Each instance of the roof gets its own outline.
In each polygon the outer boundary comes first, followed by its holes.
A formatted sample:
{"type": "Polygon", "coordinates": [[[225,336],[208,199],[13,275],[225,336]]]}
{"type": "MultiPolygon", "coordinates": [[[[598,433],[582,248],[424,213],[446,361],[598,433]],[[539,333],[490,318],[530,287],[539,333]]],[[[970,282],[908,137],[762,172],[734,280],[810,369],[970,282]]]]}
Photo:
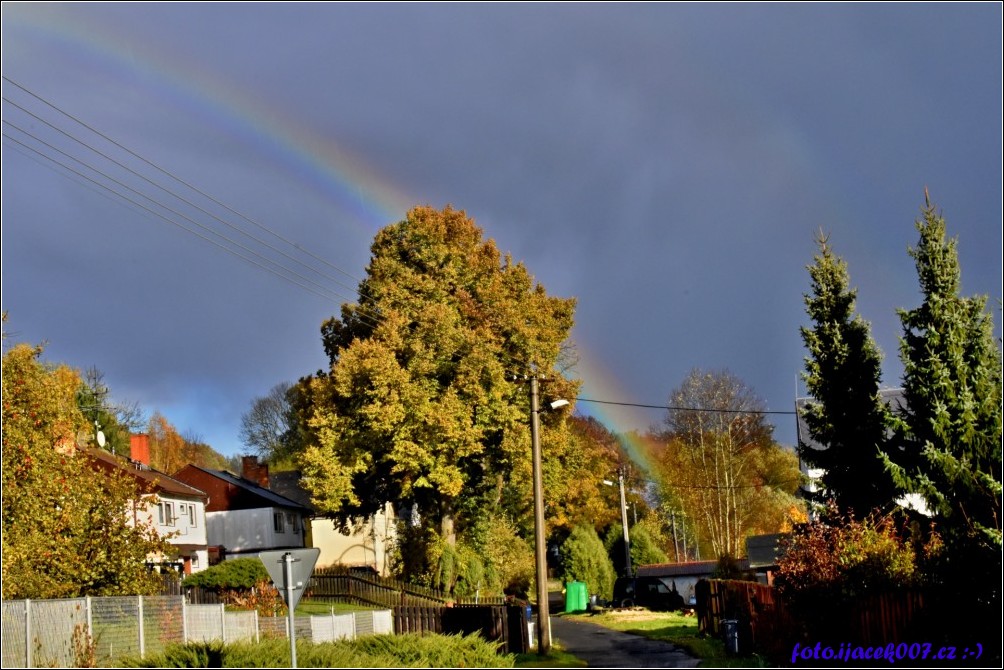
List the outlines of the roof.
{"type": "MultiPolygon", "coordinates": [[[[685,576],[706,577],[712,575],[718,567],[718,560],[709,560],[707,561],[695,561],[675,563],[651,564],[638,566],[636,572],[638,577],[676,577],[685,576]]],[[[741,570],[749,570],[749,561],[745,559],[740,559],[736,562],[741,570]]]]}
{"type": "Polygon", "coordinates": [[[213,470],[190,464],[185,469],[192,468],[215,477],[227,483],[264,500],[272,506],[291,508],[306,514],[311,513],[311,509],[293,500],[261,486],[256,483],[234,474],[226,471],[213,470]]]}
{"type": "Polygon", "coordinates": [[[86,450],[86,454],[93,459],[101,467],[107,470],[114,469],[124,472],[137,480],[147,493],[157,493],[178,496],[199,498],[204,500],[208,499],[208,495],[202,491],[137,461],[117,456],[104,450],[91,448],[86,450]]]}
{"type": "MultiPolygon", "coordinates": [[[[802,409],[810,403],[816,400],[811,397],[796,398],[796,425],[798,443],[808,448],[824,451],[827,447],[814,440],[811,436],[802,414],[802,409]]],[[[904,412],[907,406],[903,388],[880,389],[879,395],[896,414],[904,412]]]]}
{"type": "Polygon", "coordinates": [[[751,536],[746,539],[746,545],[749,564],[752,569],[776,566],[781,554],[779,547],[779,540],[791,534],[776,534],[770,534],[751,536]]]}
{"type": "Polygon", "coordinates": [[[302,477],[302,473],[298,471],[282,471],[270,473],[269,478],[270,489],[275,492],[289,499],[294,501],[307,508],[313,510],[310,493],[304,489],[301,483],[302,477]]]}

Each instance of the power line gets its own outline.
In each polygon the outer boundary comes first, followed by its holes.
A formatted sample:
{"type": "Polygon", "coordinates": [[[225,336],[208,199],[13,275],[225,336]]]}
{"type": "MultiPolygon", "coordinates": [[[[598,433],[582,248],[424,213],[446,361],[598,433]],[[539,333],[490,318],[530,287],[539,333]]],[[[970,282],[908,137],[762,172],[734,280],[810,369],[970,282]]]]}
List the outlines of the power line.
{"type": "MultiPolygon", "coordinates": [[[[217,246],[279,276],[283,276],[276,268],[320,289],[323,293],[310,289],[316,295],[338,302],[332,295],[355,304],[352,299],[317,283],[279,261],[268,257],[193,219],[157,200],[127,185],[88,163],[61,150],[15,124],[5,121],[3,122],[39,143],[123,188],[189,222],[210,234],[240,248],[274,267],[266,269],[262,264],[215,242],[217,246]]],[[[350,287],[331,276],[223,219],[166,187],[137,172],[114,158],[34,113],[11,99],[2,97],[6,103],[136,177],[294,263],[337,285],[348,288],[362,297],[363,290],[350,287]]],[[[350,277],[348,273],[247,217],[139,155],[17,83],[4,76],[3,79],[94,133],[159,171],[246,220],[301,252],[350,277]]],[[[206,240],[206,237],[158,213],[115,190],[90,178],[56,159],[6,134],[7,138],[68,171],[108,191],[117,197],[206,240]]],[[[375,327],[383,319],[379,313],[370,311],[357,302],[355,312],[361,321],[375,327]]],[[[307,288],[301,281],[289,280],[302,288],[307,288]]]]}
{"type": "Polygon", "coordinates": [[[326,260],[303,248],[298,244],[289,240],[273,230],[224,203],[180,177],[142,156],[73,115],[4,75],[4,80],[63,115],[158,171],[223,208],[303,253],[340,273],[356,282],[361,284],[361,280],[326,260]]]}
{"type": "Polygon", "coordinates": [[[662,405],[656,405],[622,402],[576,397],[577,401],[590,403],[612,405],[664,410],[694,412],[721,413],[744,414],[773,415],[797,415],[796,411],[743,410],[739,409],[697,408],[662,405]]]}
{"type": "MultiPolygon", "coordinates": [[[[283,274],[272,268],[225,245],[162,214],[98,181],[26,144],[6,133],[1,133],[4,138],[21,146],[58,165],[64,169],[93,184],[108,191],[119,198],[222,249],[242,259],[283,279],[299,286],[327,300],[332,300],[332,296],[322,293],[283,274]]],[[[91,166],[85,166],[107,177],[91,166]]],[[[218,233],[213,232],[216,236],[228,239],[218,233]]],[[[120,183],[115,180],[109,177],[113,183],[120,183]]],[[[261,256],[252,251],[256,255],[261,256]]]]}

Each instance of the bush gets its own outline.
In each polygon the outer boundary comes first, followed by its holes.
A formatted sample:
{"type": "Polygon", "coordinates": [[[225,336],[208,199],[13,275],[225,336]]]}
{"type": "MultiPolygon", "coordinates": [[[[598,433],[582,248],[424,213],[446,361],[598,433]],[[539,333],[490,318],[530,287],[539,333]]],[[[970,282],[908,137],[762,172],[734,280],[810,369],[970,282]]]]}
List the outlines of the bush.
{"type": "MultiPolygon", "coordinates": [[[[297,640],[297,663],[299,667],[333,668],[398,667],[513,667],[515,657],[497,653],[495,644],[485,641],[476,634],[465,636],[423,635],[386,635],[368,636],[352,640],[316,644],[303,640],[297,640]]],[[[169,646],[163,653],[142,659],[131,657],[119,659],[120,664],[124,667],[252,668],[290,667],[289,641],[285,639],[269,639],[258,643],[238,643],[225,645],[220,641],[169,646]]]]}
{"type": "Polygon", "coordinates": [[[201,572],[191,575],[184,580],[183,585],[187,587],[200,587],[219,591],[227,589],[251,589],[261,582],[267,582],[271,580],[267,570],[259,558],[242,558],[224,561],[201,572]]]}
{"type": "Polygon", "coordinates": [[[562,545],[559,552],[560,561],[561,579],[566,582],[573,581],[585,582],[590,592],[608,600],[612,598],[615,575],[613,566],[603,544],[592,526],[577,526],[562,545]]]}

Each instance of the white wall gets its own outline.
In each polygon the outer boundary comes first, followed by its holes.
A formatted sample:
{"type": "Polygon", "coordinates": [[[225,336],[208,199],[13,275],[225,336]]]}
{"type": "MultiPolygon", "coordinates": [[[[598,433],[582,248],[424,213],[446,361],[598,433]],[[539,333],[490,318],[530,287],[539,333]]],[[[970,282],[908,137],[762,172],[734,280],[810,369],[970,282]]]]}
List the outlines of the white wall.
{"type": "Polygon", "coordinates": [[[265,550],[276,548],[303,547],[303,520],[296,514],[295,531],[291,526],[286,513],[277,508],[259,508],[254,509],[213,512],[206,513],[208,537],[208,543],[213,546],[222,545],[228,554],[265,550]],[[274,513],[284,514],[283,531],[278,533],[275,529],[274,513]]]}

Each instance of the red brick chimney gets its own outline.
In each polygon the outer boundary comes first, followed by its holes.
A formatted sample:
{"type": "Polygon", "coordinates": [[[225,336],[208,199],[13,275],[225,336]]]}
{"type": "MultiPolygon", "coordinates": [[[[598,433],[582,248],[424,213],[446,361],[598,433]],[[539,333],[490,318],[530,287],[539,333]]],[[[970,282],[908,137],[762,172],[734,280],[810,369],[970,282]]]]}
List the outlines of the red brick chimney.
{"type": "Polygon", "coordinates": [[[147,434],[130,434],[130,458],[149,467],[150,464],[150,448],[147,434]]]}
{"type": "Polygon", "coordinates": [[[263,488],[269,489],[269,469],[267,463],[259,463],[256,456],[242,456],[242,477],[248,480],[256,483],[263,488]]]}

